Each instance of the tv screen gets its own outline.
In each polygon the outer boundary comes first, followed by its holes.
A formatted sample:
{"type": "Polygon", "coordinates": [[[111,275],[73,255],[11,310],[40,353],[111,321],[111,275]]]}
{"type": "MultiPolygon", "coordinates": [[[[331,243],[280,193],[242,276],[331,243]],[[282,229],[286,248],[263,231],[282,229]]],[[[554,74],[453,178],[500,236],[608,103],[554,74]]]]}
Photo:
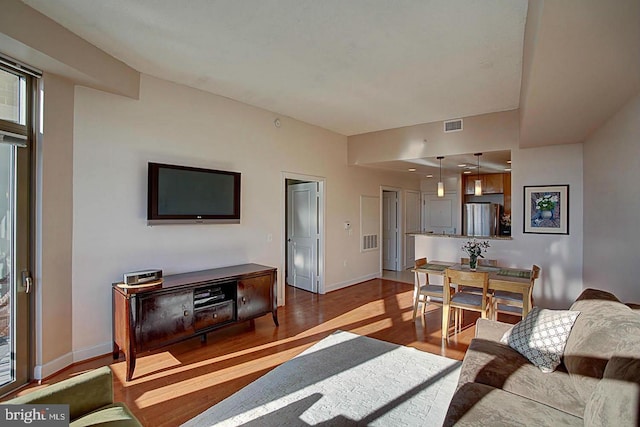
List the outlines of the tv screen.
{"type": "Polygon", "coordinates": [[[155,163],[149,162],[148,167],[148,211],[147,219],[149,224],[170,223],[240,223],[240,193],[241,173],[155,163]]]}

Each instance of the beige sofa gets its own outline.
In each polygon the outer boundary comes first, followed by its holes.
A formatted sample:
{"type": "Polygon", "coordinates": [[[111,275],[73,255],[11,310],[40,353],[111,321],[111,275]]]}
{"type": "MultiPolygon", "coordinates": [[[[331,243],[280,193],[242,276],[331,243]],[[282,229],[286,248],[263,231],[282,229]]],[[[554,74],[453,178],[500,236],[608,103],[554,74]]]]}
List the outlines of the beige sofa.
{"type": "Polygon", "coordinates": [[[640,312],[634,310],[637,306],[623,304],[611,293],[587,288],[570,308],[580,312],[568,337],[561,365],[553,373],[543,373],[519,353],[499,340],[512,325],[489,320],[480,319],[476,326],[476,337],[472,340],[463,362],[458,388],[450,404],[444,425],[522,425],[635,426],[640,425],[640,312]]]}

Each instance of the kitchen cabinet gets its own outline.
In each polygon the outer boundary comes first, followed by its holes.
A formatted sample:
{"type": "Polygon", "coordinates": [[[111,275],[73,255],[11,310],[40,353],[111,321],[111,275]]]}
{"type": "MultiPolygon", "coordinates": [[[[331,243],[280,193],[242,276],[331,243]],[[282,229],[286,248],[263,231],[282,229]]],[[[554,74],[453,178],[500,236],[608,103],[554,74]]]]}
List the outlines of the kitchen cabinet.
{"type": "Polygon", "coordinates": [[[504,186],[503,181],[505,174],[486,174],[482,176],[482,185],[483,193],[490,194],[502,194],[504,190],[504,186]]]}
{"type": "MultiPolygon", "coordinates": [[[[506,187],[510,188],[510,174],[504,173],[496,173],[494,174],[483,174],[479,175],[482,185],[482,190],[483,194],[503,194],[506,187]]],[[[473,195],[475,191],[475,181],[478,177],[478,175],[464,175],[463,181],[464,195],[473,195]]]]}

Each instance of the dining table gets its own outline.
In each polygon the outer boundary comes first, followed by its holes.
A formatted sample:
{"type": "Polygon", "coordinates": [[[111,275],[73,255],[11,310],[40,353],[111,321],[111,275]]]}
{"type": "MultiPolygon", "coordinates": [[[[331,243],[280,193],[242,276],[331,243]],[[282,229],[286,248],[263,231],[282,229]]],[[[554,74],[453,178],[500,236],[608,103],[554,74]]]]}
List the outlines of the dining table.
{"type": "MultiPolygon", "coordinates": [[[[523,319],[531,309],[531,302],[529,296],[532,284],[531,279],[531,269],[510,268],[494,266],[478,265],[476,271],[483,272],[487,272],[489,276],[488,290],[493,291],[504,291],[522,294],[523,304],[522,313],[523,319]]],[[[441,261],[431,261],[413,271],[434,275],[444,276],[447,268],[460,271],[470,271],[469,265],[460,263],[441,261]]],[[[444,294],[444,287],[443,290],[443,299],[442,338],[448,338],[449,315],[448,298],[444,294]]]]}

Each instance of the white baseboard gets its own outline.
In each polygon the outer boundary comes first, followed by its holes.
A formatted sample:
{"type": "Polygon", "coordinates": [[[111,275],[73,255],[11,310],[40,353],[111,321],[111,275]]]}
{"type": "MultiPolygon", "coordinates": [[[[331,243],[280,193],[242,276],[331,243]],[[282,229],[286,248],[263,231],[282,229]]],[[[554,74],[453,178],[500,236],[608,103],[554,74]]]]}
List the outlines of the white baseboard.
{"type": "Polygon", "coordinates": [[[382,277],[381,272],[376,272],[378,273],[373,273],[343,282],[333,284],[325,286],[325,293],[328,292],[344,288],[353,285],[369,280],[382,277]]]}
{"type": "Polygon", "coordinates": [[[73,363],[73,353],[67,353],[49,362],[41,365],[36,365],[34,368],[34,380],[41,380],[56,373],[69,366],[73,363]]]}
{"type": "Polygon", "coordinates": [[[66,368],[74,363],[80,362],[89,359],[107,354],[111,354],[113,349],[111,341],[92,347],[68,353],[44,364],[35,366],[33,376],[35,380],[42,380],[66,368]]]}
{"type": "Polygon", "coordinates": [[[83,361],[89,359],[107,354],[111,354],[113,351],[113,344],[110,340],[110,342],[102,343],[98,345],[88,348],[78,350],[73,352],[73,362],[75,363],[83,361]]]}

